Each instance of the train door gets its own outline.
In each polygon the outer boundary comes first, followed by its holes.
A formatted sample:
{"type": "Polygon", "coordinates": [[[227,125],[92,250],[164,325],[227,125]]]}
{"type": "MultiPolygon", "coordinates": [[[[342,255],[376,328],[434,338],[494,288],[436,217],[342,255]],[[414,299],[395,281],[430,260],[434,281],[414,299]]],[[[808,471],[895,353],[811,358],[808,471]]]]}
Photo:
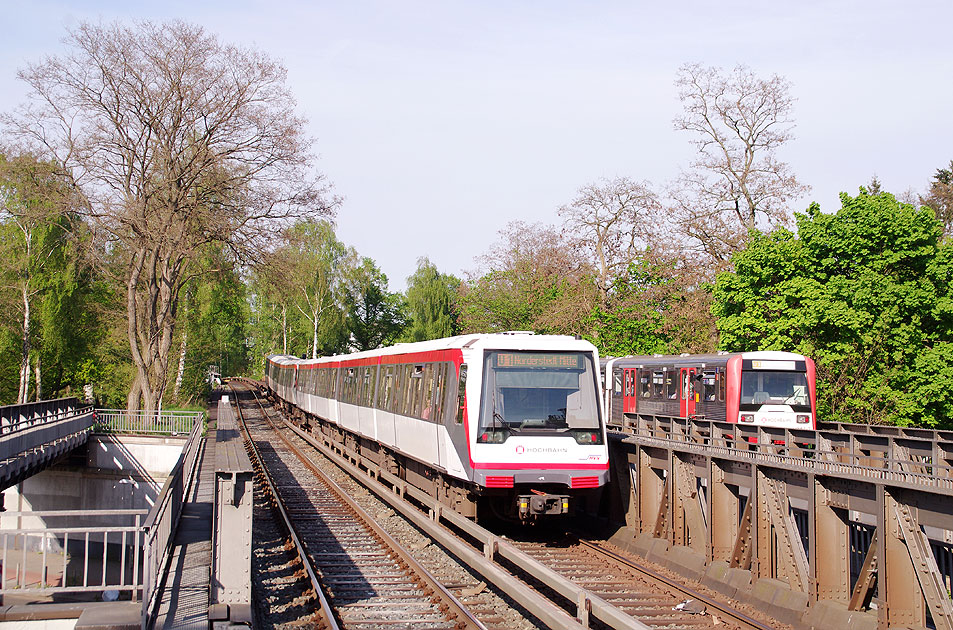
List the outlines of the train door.
{"type": "Polygon", "coordinates": [[[680,368],[681,391],[680,402],[680,417],[687,418],[695,414],[695,372],[695,368],[680,368]]]}
{"type": "Polygon", "coordinates": [[[624,387],[623,404],[623,411],[626,413],[636,413],[637,399],[637,390],[636,385],[637,381],[637,368],[625,368],[623,378],[624,387]]]}

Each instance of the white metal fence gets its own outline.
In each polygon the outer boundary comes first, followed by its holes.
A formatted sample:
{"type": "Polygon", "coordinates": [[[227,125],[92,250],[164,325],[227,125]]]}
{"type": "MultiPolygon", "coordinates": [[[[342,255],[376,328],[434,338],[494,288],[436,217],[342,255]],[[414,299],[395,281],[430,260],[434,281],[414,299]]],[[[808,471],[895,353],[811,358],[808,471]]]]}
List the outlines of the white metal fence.
{"type": "Polygon", "coordinates": [[[97,409],[95,412],[98,431],[110,433],[142,434],[147,435],[189,435],[196,423],[201,423],[205,412],[179,411],[145,412],[129,412],[125,410],[107,409],[97,409]]]}
{"type": "Polygon", "coordinates": [[[58,511],[2,512],[3,527],[0,535],[0,594],[29,592],[42,594],[114,591],[118,594],[125,591],[133,602],[138,599],[142,584],[143,519],[147,510],[63,510],[58,511]],[[43,519],[45,526],[34,527],[20,526],[22,519],[43,519]],[[90,521],[124,522],[124,525],[78,525],[90,521]],[[12,519],[17,525],[10,529],[12,519]]]}

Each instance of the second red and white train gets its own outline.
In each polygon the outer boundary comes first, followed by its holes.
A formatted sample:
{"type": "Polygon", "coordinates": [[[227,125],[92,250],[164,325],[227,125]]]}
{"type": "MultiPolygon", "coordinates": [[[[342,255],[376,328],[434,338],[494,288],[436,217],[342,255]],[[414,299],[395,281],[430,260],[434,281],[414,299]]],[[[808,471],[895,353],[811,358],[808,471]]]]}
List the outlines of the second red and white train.
{"type": "Polygon", "coordinates": [[[813,360],[800,354],[774,351],[732,353],[634,356],[603,359],[604,404],[608,421],[614,425],[623,425],[627,415],[630,421],[640,416],[686,419],[702,419],[746,425],[799,429],[816,429],[816,372],[813,360]]]}

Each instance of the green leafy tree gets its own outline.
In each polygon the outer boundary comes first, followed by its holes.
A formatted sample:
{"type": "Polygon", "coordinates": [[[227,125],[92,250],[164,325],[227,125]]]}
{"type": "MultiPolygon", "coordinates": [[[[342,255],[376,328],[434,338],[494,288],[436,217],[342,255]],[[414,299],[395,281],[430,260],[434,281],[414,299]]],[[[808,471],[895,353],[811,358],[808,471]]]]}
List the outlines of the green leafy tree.
{"type": "Polygon", "coordinates": [[[817,359],[819,379],[819,410],[821,419],[923,426],[952,426],[948,393],[953,387],[953,355],[949,351],[953,336],[953,251],[939,240],[942,228],[929,209],[901,203],[888,193],[872,195],[863,189],[857,197],[841,194],[842,208],[835,214],[823,214],[816,203],[804,214],[796,215],[798,234],[780,228],[767,235],[754,232],[748,247],[733,256],[734,272],[720,274],[714,290],[714,309],[724,350],[797,350],[817,359]]]}
{"type": "Polygon", "coordinates": [[[460,280],[451,275],[442,273],[424,256],[418,260],[417,270],[409,277],[406,295],[407,310],[410,320],[402,338],[403,341],[412,342],[441,338],[455,335],[458,331],[455,297],[460,285],[460,280]]]}
{"type": "Polygon", "coordinates": [[[18,333],[20,358],[16,401],[26,402],[32,389],[38,399],[75,385],[70,372],[85,358],[95,317],[86,301],[93,289],[89,266],[83,264],[80,246],[89,237],[73,206],[79,202],[66,176],[54,163],[40,161],[29,155],[0,157],[0,287],[11,298],[3,312],[9,316],[17,314],[16,323],[11,316],[5,323],[18,333]],[[31,373],[36,375],[31,385],[31,373]]]}
{"type": "Polygon", "coordinates": [[[388,292],[388,281],[386,276],[375,264],[373,260],[365,257],[361,259],[360,264],[350,270],[343,287],[343,298],[347,329],[350,334],[350,346],[352,350],[359,351],[375,349],[394,342],[401,334],[405,325],[403,300],[399,293],[388,292]]]}
{"type": "Polygon", "coordinates": [[[296,310],[307,322],[309,333],[309,351],[312,358],[343,351],[346,347],[348,334],[344,322],[343,299],[343,286],[349,270],[353,265],[357,255],[353,248],[349,248],[337,239],[333,225],[329,220],[301,221],[289,229],[286,236],[287,244],[283,249],[280,260],[285,270],[286,286],[296,310]]]}
{"type": "Polygon", "coordinates": [[[179,385],[173,389],[177,403],[187,403],[203,397],[208,393],[207,369],[212,365],[218,366],[223,377],[245,375],[249,367],[248,334],[246,324],[249,318],[249,309],[246,297],[246,286],[238,274],[237,267],[222,250],[216,248],[211,250],[203,262],[205,272],[194,276],[183,299],[186,303],[185,325],[180,338],[180,360],[179,385]]]}

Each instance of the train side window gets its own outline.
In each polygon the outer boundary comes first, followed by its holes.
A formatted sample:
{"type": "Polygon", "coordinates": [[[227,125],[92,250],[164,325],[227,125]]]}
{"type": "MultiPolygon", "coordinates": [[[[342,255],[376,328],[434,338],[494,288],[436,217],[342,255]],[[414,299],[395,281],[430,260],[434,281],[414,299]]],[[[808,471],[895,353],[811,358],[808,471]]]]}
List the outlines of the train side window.
{"type": "Polygon", "coordinates": [[[378,366],[373,366],[368,368],[368,386],[364,402],[365,406],[374,407],[375,390],[377,383],[378,366]]]}
{"type": "Polygon", "coordinates": [[[408,384],[409,393],[408,406],[406,410],[406,415],[414,417],[419,417],[420,413],[420,407],[421,393],[423,382],[424,366],[420,364],[412,366],[411,371],[411,377],[408,384]]]}
{"type": "Polygon", "coordinates": [[[682,377],[681,400],[687,400],[689,396],[691,383],[689,372],[686,370],[682,372],[682,377]]]}
{"type": "MultiPolygon", "coordinates": [[[[623,371],[618,369],[613,372],[614,392],[616,394],[622,393],[623,371]]],[[[627,386],[626,391],[626,395],[630,395],[627,386]]],[[[626,385],[628,385],[628,379],[626,379],[626,385]]]]}
{"type": "Polygon", "coordinates": [[[401,368],[401,388],[402,394],[398,403],[398,412],[402,415],[409,415],[408,411],[412,394],[412,385],[410,377],[413,369],[413,365],[403,365],[401,368]]]}
{"type": "Polygon", "coordinates": [[[665,371],[665,389],[667,398],[673,400],[677,399],[678,395],[678,381],[674,371],[665,371]]]}
{"type": "Polygon", "coordinates": [[[433,420],[441,424],[444,420],[444,413],[446,394],[446,383],[449,364],[445,362],[435,363],[435,392],[433,400],[434,408],[433,420]]]}
{"type": "Polygon", "coordinates": [[[639,374],[640,376],[640,397],[648,397],[651,395],[651,391],[650,380],[648,371],[640,370],[639,374]]]}
{"type": "Polygon", "coordinates": [[[465,407],[465,395],[467,376],[467,364],[464,363],[459,366],[459,372],[457,394],[456,411],[455,420],[457,424],[463,424],[465,407]]]}
{"type": "Polygon", "coordinates": [[[664,372],[659,370],[653,372],[652,379],[653,388],[652,389],[653,397],[661,398],[665,395],[663,394],[664,380],[664,372]]]}
{"type": "Polygon", "coordinates": [[[381,382],[378,393],[377,400],[377,408],[383,410],[388,410],[389,405],[393,374],[393,366],[383,366],[381,374],[381,382]]]}
{"type": "Polygon", "coordinates": [[[426,363],[421,388],[421,401],[419,405],[420,413],[419,417],[425,420],[433,420],[434,416],[434,409],[435,377],[434,365],[431,363],[426,363]]]}
{"type": "Polygon", "coordinates": [[[716,371],[712,370],[705,370],[702,375],[703,395],[703,400],[708,401],[716,401],[717,387],[716,371]]]}
{"type": "Polygon", "coordinates": [[[724,370],[718,370],[716,374],[716,378],[718,383],[718,401],[725,401],[726,397],[726,375],[724,370]]]}

